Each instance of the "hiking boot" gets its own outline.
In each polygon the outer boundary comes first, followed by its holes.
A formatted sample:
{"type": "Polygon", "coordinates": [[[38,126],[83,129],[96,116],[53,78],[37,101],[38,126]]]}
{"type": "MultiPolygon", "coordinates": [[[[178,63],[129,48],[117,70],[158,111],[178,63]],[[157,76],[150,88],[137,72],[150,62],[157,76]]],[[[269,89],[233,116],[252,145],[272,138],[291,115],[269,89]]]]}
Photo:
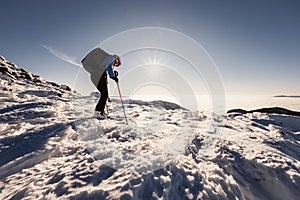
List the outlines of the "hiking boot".
{"type": "Polygon", "coordinates": [[[94,117],[95,117],[100,120],[108,118],[107,117],[107,115],[103,112],[95,111],[94,117]]]}

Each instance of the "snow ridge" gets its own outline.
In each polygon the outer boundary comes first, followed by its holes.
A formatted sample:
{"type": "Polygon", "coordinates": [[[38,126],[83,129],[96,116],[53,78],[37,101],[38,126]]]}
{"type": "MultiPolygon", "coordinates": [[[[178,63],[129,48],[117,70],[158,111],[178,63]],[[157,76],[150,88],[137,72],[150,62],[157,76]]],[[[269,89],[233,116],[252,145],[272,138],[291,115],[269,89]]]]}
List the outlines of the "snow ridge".
{"type": "MultiPolygon", "coordinates": [[[[58,88],[63,92],[67,91],[71,91],[70,87],[66,85],[62,85],[49,81],[44,80],[41,76],[33,74],[21,68],[18,68],[17,65],[12,62],[6,60],[4,57],[0,56],[0,68],[1,78],[9,81],[10,82],[14,82],[18,80],[20,80],[26,83],[30,82],[43,85],[46,86],[53,86],[58,89],[58,88]]],[[[2,88],[2,90],[9,90],[6,88],[2,88]]]]}
{"type": "Polygon", "coordinates": [[[125,127],[120,103],[116,100],[109,103],[109,113],[115,119],[99,121],[92,117],[94,105],[98,99],[93,96],[81,96],[66,86],[49,82],[36,75],[18,68],[0,56],[0,199],[144,199],[287,199],[297,199],[300,195],[300,120],[299,116],[282,113],[249,112],[245,113],[241,112],[229,113],[224,116],[216,116],[202,112],[191,112],[175,104],[161,101],[154,102],[134,101],[125,102],[127,115],[131,123],[125,127]],[[167,159],[169,154],[162,154],[169,149],[176,153],[175,157],[154,170],[140,170],[148,165],[152,158],[161,158],[160,155],[167,159]],[[116,168],[109,160],[123,162],[123,167],[116,168]],[[142,152],[139,162],[132,162],[142,152]],[[102,147],[99,142],[107,145],[102,147]]]}

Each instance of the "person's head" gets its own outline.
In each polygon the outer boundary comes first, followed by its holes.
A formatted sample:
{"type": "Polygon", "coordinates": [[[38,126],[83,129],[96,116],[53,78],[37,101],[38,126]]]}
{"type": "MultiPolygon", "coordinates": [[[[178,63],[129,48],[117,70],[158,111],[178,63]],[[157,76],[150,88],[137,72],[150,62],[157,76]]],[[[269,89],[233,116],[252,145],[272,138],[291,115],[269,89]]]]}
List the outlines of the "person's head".
{"type": "Polygon", "coordinates": [[[121,65],[121,61],[120,57],[115,55],[114,58],[115,56],[114,62],[114,66],[118,67],[119,66],[121,65]]]}

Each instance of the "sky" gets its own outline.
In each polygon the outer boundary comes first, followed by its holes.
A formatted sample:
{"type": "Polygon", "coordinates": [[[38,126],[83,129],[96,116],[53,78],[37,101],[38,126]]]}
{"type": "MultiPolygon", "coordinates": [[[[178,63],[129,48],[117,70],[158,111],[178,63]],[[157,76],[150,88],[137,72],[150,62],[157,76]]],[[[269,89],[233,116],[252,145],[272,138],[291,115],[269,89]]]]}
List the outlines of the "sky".
{"type": "MultiPolygon", "coordinates": [[[[11,0],[1,2],[0,55],[13,62],[19,67],[40,75],[45,79],[72,86],[81,84],[76,78],[80,69],[76,64],[92,49],[110,37],[125,31],[147,27],[156,27],[181,33],[202,46],[211,58],[218,69],[226,94],[257,94],[276,95],[280,94],[295,95],[300,95],[300,11],[300,2],[296,0],[250,0],[246,1],[233,0],[219,1],[215,0],[163,1],[159,0],[143,1],[131,1],[65,0],[11,0]],[[75,64],[68,63],[53,55],[53,52],[72,60],[75,64]]],[[[124,37],[124,42],[119,42],[123,49],[130,43],[124,37]]],[[[127,79],[122,82],[134,82],[134,78],[127,79]]],[[[125,63],[122,70],[126,71],[125,63]]],[[[178,43],[177,48],[183,48],[178,43]]],[[[149,84],[144,86],[149,90],[149,84]]],[[[193,78],[186,75],[186,79],[193,78]]]]}

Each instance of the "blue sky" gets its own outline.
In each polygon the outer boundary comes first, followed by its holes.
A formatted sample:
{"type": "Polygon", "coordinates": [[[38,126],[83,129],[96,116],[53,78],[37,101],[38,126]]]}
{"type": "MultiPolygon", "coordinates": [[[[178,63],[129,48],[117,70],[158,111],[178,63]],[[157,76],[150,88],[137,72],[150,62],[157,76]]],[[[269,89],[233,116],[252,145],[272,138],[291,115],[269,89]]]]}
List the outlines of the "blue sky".
{"type": "Polygon", "coordinates": [[[135,28],[148,27],[159,27],[171,29],[178,31],[192,38],[205,48],[219,68],[224,84],[226,94],[300,94],[300,36],[300,3],[296,0],[256,0],[240,1],[236,0],[220,1],[213,0],[183,1],[108,1],[86,0],[12,0],[1,2],[1,8],[0,17],[1,21],[0,48],[0,54],[25,69],[42,76],[46,79],[69,85],[73,85],[78,68],[55,57],[41,45],[46,45],[75,58],[79,61],[87,52],[107,38],[120,32],[135,28]]]}

